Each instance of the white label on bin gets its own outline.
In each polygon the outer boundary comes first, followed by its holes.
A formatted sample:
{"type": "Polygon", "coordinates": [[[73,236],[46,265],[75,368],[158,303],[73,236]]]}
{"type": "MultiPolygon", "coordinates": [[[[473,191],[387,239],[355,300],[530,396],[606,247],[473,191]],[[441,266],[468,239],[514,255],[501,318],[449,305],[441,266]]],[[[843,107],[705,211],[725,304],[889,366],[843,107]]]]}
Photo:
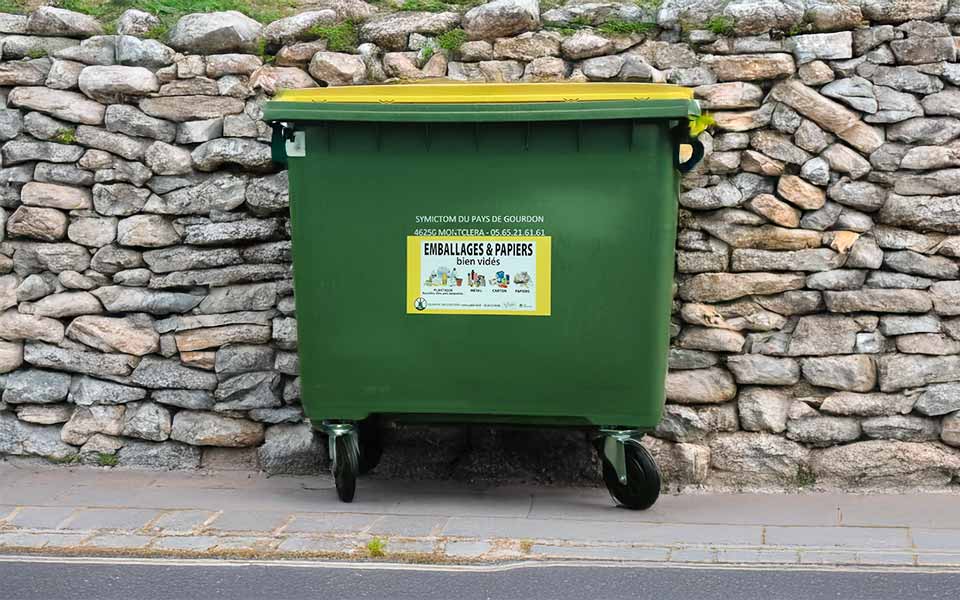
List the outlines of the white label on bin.
{"type": "Polygon", "coordinates": [[[434,237],[408,236],[407,241],[407,314],[478,314],[532,316],[549,316],[551,308],[551,240],[549,236],[526,237],[434,237]]]}

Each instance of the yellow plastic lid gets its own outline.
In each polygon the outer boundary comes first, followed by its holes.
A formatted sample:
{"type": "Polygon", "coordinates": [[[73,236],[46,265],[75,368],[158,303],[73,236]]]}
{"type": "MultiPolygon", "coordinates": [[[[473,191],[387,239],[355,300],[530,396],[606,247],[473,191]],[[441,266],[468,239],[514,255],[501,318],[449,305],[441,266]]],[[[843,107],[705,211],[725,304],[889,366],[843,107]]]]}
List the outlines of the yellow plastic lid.
{"type": "Polygon", "coordinates": [[[469,83],[433,81],[427,83],[408,83],[393,85],[369,85],[283,90],[278,93],[275,102],[371,104],[475,104],[568,102],[605,101],[689,100],[694,98],[693,89],[667,84],[587,82],[569,83],[469,83]]]}

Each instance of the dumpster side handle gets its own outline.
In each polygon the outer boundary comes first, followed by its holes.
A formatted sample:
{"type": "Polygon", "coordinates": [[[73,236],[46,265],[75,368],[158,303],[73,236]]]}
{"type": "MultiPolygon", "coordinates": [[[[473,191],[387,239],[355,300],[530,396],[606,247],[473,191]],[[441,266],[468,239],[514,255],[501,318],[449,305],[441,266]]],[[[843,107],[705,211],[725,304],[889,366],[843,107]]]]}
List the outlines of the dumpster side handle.
{"type": "Polygon", "coordinates": [[[698,139],[690,137],[690,132],[686,123],[683,123],[673,128],[673,137],[675,141],[676,147],[674,154],[674,159],[675,167],[682,173],[686,173],[690,171],[703,159],[705,151],[703,144],[698,139]],[[680,156],[680,147],[684,145],[688,145],[692,147],[692,155],[685,161],[681,161],[680,156]]]}
{"type": "Polygon", "coordinates": [[[693,151],[691,157],[687,160],[681,163],[679,156],[679,146],[676,155],[677,169],[682,173],[686,173],[693,169],[703,158],[705,150],[703,144],[698,140],[692,139],[685,142],[692,147],[693,151]]]}
{"type": "Polygon", "coordinates": [[[288,129],[285,123],[274,122],[270,124],[272,130],[271,143],[271,150],[272,160],[275,164],[282,165],[287,165],[287,156],[285,152],[285,146],[288,129]]]}

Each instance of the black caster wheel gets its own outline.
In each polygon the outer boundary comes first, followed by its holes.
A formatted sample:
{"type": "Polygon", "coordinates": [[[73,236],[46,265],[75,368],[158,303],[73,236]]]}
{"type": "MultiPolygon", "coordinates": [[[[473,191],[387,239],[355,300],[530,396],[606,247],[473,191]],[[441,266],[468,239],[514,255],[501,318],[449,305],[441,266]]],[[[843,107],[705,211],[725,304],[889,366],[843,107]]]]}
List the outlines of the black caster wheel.
{"type": "Polygon", "coordinates": [[[370,417],[358,423],[359,451],[359,455],[358,474],[364,475],[375,469],[381,458],[383,452],[382,437],[378,417],[370,417]]]}
{"type": "Polygon", "coordinates": [[[333,467],[333,473],[338,496],[341,501],[348,503],[353,501],[356,489],[356,482],[359,471],[359,449],[354,436],[350,435],[341,435],[336,437],[335,442],[336,452],[333,467]]]}
{"type": "Polygon", "coordinates": [[[627,482],[622,484],[613,465],[603,456],[601,443],[601,457],[603,465],[603,478],[610,495],[618,505],[633,510],[644,510],[650,508],[657,500],[660,494],[661,480],[660,473],[654,460],[647,449],[635,440],[628,440],[624,445],[626,464],[627,482]]]}

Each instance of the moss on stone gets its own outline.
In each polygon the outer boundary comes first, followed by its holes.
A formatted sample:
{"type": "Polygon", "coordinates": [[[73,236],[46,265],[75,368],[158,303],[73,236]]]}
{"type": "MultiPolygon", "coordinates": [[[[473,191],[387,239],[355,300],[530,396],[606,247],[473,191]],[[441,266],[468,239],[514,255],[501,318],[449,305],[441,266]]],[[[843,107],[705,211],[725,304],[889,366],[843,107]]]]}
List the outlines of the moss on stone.
{"type": "Polygon", "coordinates": [[[427,12],[443,12],[447,10],[447,5],[439,0],[405,0],[400,7],[400,11],[427,12]]]}
{"type": "Polygon", "coordinates": [[[76,136],[75,129],[71,128],[63,128],[58,131],[56,137],[54,138],[58,143],[67,144],[72,144],[76,142],[76,136]]]}
{"type": "Polygon", "coordinates": [[[601,24],[596,28],[599,32],[610,35],[626,35],[640,33],[645,33],[657,27],[655,23],[618,20],[611,20],[601,24]]]}
{"type": "Polygon", "coordinates": [[[722,16],[716,16],[709,19],[705,25],[708,30],[718,35],[729,36],[733,34],[735,24],[733,18],[722,16]]]}
{"type": "Polygon", "coordinates": [[[453,52],[457,50],[467,41],[468,37],[463,29],[454,29],[441,34],[436,38],[438,46],[442,49],[453,52]]]}
{"type": "MultiPolygon", "coordinates": [[[[226,11],[238,11],[262,23],[266,24],[296,12],[297,4],[294,0],[105,0],[57,0],[53,5],[69,10],[93,16],[106,26],[113,25],[123,12],[129,9],[143,10],[160,18],[164,25],[164,29],[169,29],[181,17],[187,14],[226,11]]],[[[0,0],[0,7],[4,4],[20,4],[19,0],[0,0]]]]}
{"type": "Polygon", "coordinates": [[[119,460],[116,455],[107,453],[98,453],[96,459],[97,463],[101,466],[105,466],[110,467],[118,465],[119,460]]]}
{"type": "Polygon", "coordinates": [[[0,13],[17,14],[23,14],[26,12],[26,8],[23,2],[19,0],[0,0],[0,13]]]}
{"type": "Polygon", "coordinates": [[[355,51],[359,41],[359,35],[356,25],[351,21],[345,21],[335,25],[318,25],[313,27],[307,31],[306,36],[311,39],[323,40],[327,40],[327,50],[337,52],[350,52],[355,51]]]}

